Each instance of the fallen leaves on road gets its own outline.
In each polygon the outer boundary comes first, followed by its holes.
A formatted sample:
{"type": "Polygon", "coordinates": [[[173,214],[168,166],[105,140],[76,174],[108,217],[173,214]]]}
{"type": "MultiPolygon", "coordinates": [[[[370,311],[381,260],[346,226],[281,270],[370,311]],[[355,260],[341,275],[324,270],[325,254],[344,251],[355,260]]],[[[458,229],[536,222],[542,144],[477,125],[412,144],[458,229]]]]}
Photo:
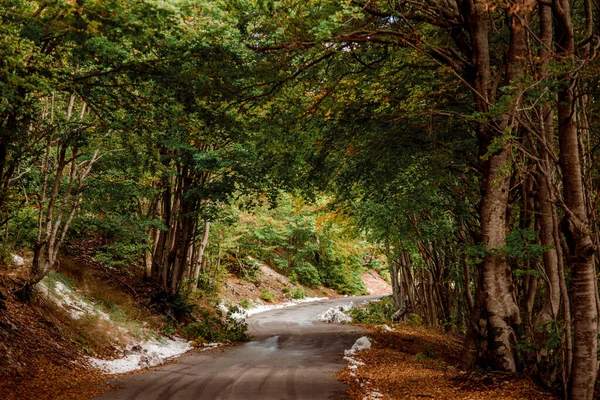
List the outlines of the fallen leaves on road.
{"type": "Polygon", "coordinates": [[[540,399],[557,399],[553,395],[540,389],[536,384],[523,375],[502,373],[468,374],[457,369],[462,357],[462,342],[460,338],[446,333],[420,327],[395,326],[393,331],[372,327],[368,336],[372,339],[373,347],[358,354],[356,358],[365,363],[352,370],[346,369],[338,373],[337,378],[349,384],[348,392],[352,399],[462,399],[466,400],[493,399],[501,400],[540,399]]]}

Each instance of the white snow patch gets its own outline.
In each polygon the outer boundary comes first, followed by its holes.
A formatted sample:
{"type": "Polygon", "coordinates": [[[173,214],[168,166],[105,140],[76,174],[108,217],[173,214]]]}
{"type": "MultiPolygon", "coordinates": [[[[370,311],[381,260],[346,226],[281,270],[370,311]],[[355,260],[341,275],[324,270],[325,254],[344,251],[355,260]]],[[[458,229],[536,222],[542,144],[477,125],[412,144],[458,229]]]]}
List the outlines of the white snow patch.
{"type": "Polygon", "coordinates": [[[350,356],[355,355],[357,351],[363,350],[371,348],[371,343],[367,337],[363,336],[356,340],[351,349],[345,350],[344,353],[345,356],[350,356]]]}
{"type": "Polygon", "coordinates": [[[25,264],[24,258],[20,256],[15,254],[11,254],[14,265],[18,267],[23,267],[25,264]]]}
{"type": "Polygon", "coordinates": [[[379,399],[383,398],[383,394],[380,393],[376,391],[370,391],[372,392],[367,392],[367,396],[366,396],[361,400],[372,400],[379,399]]]}
{"type": "Polygon", "coordinates": [[[223,345],[223,343],[216,342],[214,343],[207,343],[202,345],[203,347],[204,348],[200,351],[203,351],[219,347],[223,345]]]}
{"type": "Polygon", "coordinates": [[[351,301],[349,304],[337,306],[329,309],[321,313],[317,318],[318,321],[332,323],[337,323],[339,324],[352,322],[352,318],[345,313],[347,311],[353,307],[353,303],[351,301]]]}
{"type": "MultiPolygon", "coordinates": [[[[163,338],[158,340],[152,340],[135,344],[129,345],[127,349],[128,354],[121,358],[113,360],[105,360],[88,357],[88,359],[92,365],[102,370],[107,374],[118,374],[154,366],[159,364],[169,359],[180,355],[188,351],[192,348],[189,342],[179,338],[171,339],[167,338],[163,338]]],[[[218,343],[210,343],[207,348],[213,348],[218,346],[218,343]]]]}
{"type": "Polygon", "coordinates": [[[380,326],[381,329],[385,331],[391,332],[395,330],[393,329],[386,324],[384,324],[380,326]]]}
{"type": "Polygon", "coordinates": [[[97,309],[91,304],[85,301],[82,296],[59,281],[53,283],[54,287],[54,291],[50,290],[45,282],[41,282],[39,285],[41,292],[58,305],[70,313],[73,319],[81,319],[85,314],[96,315],[108,321],[110,320],[109,315],[102,311],[97,309]]]}
{"type": "MultiPolygon", "coordinates": [[[[351,349],[344,350],[344,360],[346,360],[348,364],[347,368],[351,371],[350,374],[351,377],[357,377],[355,372],[359,366],[365,365],[365,363],[359,359],[356,358],[356,353],[359,351],[371,348],[371,343],[367,337],[363,336],[356,340],[351,349]]],[[[385,397],[375,389],[371,389],[366,392],[367,395],[361,400],[376,400],[385,397]]],[[[364,383],[360,383],[360,387],[365,387],[365,384],[370,386],[371,382],[367,381],[364,383]]],[[[355,380],[359,383],[359,378],[355,380]]]]}

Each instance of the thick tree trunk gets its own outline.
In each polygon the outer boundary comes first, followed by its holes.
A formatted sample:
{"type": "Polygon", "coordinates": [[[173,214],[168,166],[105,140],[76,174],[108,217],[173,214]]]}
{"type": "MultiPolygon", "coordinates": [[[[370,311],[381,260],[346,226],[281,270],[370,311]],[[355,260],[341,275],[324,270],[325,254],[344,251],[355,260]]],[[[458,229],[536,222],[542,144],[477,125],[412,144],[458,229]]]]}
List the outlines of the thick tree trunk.
{"type": "MultiPolygon", "coordinates": [[[[585,198],[576,116],[575,95],[575,79],[567,73],[563,78],[558,94],[558,130],[560,154],[559,164],[562,170],[565,211],[565,217],[562,225],[568,248],[567,261],[572,273],[571,286],[574,323],[574,343],[570,393],[572,399],[592,399],[598,368],[597,356],[598,310],[596,301],[597,281],[593,260],[595,249],[591,235],[585,198]]],[[[556,41],[559,47],[557,55],[567,62],[573,60],[575,55],[575,44],[569,0],[553,0],[553,9],[556,25],[556,41]]]]}
{"type": "Polygon", "coordinates": [[[506,371],[516,371],[517,367],[516,356],[516,349],[517,339],[513,328],[514,324],[520,323],[519,310],[515,299],[510,267],[501,249],[506,245],[506,212],[508,201],[509,178],[504,170],[508,161],[508,150],[502,150],[499,154],[490,157],[489,173],[486,182],[481,214],[482,240],[486,250],[486,254],[484,258],[481,288],[484,294],[483,306],[484,316],[488,325],[485,334],[487,339],[486,358],[492,367],[506,371]]]}
{"type": "MultiPolygon", "coordinates": [[[[481,156],[488,158],[483,167],[483,178],[482,183],[483,197],[480,215],[481,219],[481,241],[485,248],[486,252],[483,262],[480,288],[483,292],[482,319],[478,326],[487,326],[481,334],[487,339],[483,345],[486,362],[494,368],[506,371],[517,371],[516,335],[513,326],[520,323],[519,309],[516,301],[512,279],[512,273],[503,251],[506,244],[507,213],[510,177],[510,144],[501,139],[497,150],[490,149],[491,140],[500,138],[511,125],[510,120],[518,105],[518,100],[512,111],[510,110],[497,121],[493,121],[481,127],[480,136],[482,143],[481,156]]],[[[473,6],[476,11],[470,18],[471,34],[478,73],[475,82],[475,88],[479,90],[476,99],[479,109],[486,111],[491,98],[485,94],[490,93],[492,85],[488,38],[489,30],[489,11],[484,4],[478,3],[473,6]]],[[[530,7],[521,0],[518,5],[510,11],[510,42],[506,72],[505,84],[509,85],[523,73],[523,63],[527,55],[526,28],[530,7]]]]}
{"type": "Polygon", "coordinates": [[[570,88],[563,88],[559,95],[559,126],[560,162],[563,173],[563,181],[565,204],[568,209],[563,228],[567,240],[569,251],[567,262],[572,272],[571,289],[573,296],[572,303],[574,319],[574,345],[571,390],[571,399],[592,399],[598,367],[597,356],[598,315],[596,300],[596,277],[593,260],[595,249],[592,240],[584,198],[576,124],[573,118],[573,97],[570,88]]]}
{"type": "MultiPolygon", "coordinates": [[[[558,250],[554,242],[554,217],[555,212],[554,205],[555,197],[554,188],[551,184],[552,169],[548,152],[552,148],[554,141],[554,114],[550,104],[543,104],[541,111],[540,126],[543,137],[543,142],[539,149],[540,157],[537,179],[537,195],[539,215],[541,245],[547,248],[543,256],[543,260],[546,278],[546,291],[543,306],[535,321],[536,325],[542,324],[551,319],[556,319],[559,311],[561,295],[560,290],[558,250]]],[[[549,63],[549,56],[552,45],[553,24],[551,6],[539,4],[540,28],[540,39],[541,43],[539,56],[542,61],[538,72],[542,79],[548,76],[547,67],[549,63]]]]}

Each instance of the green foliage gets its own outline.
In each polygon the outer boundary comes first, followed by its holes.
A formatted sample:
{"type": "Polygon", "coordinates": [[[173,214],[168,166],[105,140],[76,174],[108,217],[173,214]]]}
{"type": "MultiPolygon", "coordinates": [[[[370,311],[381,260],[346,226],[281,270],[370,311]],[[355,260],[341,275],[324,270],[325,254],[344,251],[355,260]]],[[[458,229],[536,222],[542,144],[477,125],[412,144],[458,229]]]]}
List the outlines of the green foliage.
{"type": "Polygon", "coordinates": [[[235,342],[242,342],[250,340],[252,338],[246,333],[247,325],[244,320],[238,320],[231,317],[231,313],[235,313],[241,311],[236,307],[231,307],[224,317],[219,311],[216,316],[212,316],[208,311],[201,309],[199,310],[201,317],[200,321],[192,322],[186,325],[182,329],[182,333],[185,338],[189,340],[203,340],[209,342],[222,342],[226,343],[235,342]]]}
{"type": "Polygon", "coordinates": [[[244,309],[249,309],[252,307],[252,303],[249,299],[245,298],[242,298],[240,301],[240,307],[242,307],[244,309]]]}
{"type": "Polygon", "coordinates": [[[174,318],[175,321],[179,321],[187,319],[196,311],[197,311],[198,307],[189,296],[188,294],[180,291],[173,297],[166,300],[166,313],[174,318]]]}
{"type": "Polygon", "coordinates": [[[300,300],[305,298],[306,296],[306,294],[303,288],[301,287],[296,287],[291,291],[291,295],[292,299],[300,300]]]}
{"type": "Polygon", "coordinates": [[[507,236],[507,243],[504,249],[507,256],[516,261],[519,265],[523,265],[526,261],[531,260],[536,261],[541,259],[543,255],[547,250],[548,248],[537,243],[538,233],[531,229],[520,229],[511,231],[507,236]]]}
{"type": "Polygon", "coordinates": [[[391,297],[386,297],[377,302],[370,302],[364,307],[353,307],[348,312],[354,323],[368,323],[381,324],[391,322],[391,318],[394,311],[393,301],[391,297]]]}
{"type": "Polygon", "coordinates": [[[275,301],[276,299],[275,295],[270,291],[267,289],[263,289],[260,294],[260,298],[263,300],[271,303],[275,301]]]}
{"type": "MultiPolygon", "coordinates": [[[[244,203],[240,202],[232,205],[228,210],[229,215],[215,226],[218,235],[224,239],[219,244],[219,249],[229,255],[224,258],[229,270],[239,276],[252,279],[253,271],[257,272],[261,264],[254,260],[264,261],[289,277],[292,283],[301,283],[308,286],[326,285],[343,294],[361,294],[365,291],[361,278],[364,268],[363,261],[372,249],[361,237],[348,218],[331,208],[327,199],[321,199],[312,204],[292,195],[281,193],[273,207],[268,204],[246,208],[244,203]]],[[[212,256],[216,249],[212,246],[209,251],[212,256]]],[[[248,202],[252,203],[253,198],[245,198],[248,202]]]]}
{"type": "Polygon", "coordinates": [[[305,262],[295,265],[294,272],[298,278],[299,282],[305,285],[313,287],[317,286],[321,284],[321,277],[318,271],[312,264],[305,262]]]}

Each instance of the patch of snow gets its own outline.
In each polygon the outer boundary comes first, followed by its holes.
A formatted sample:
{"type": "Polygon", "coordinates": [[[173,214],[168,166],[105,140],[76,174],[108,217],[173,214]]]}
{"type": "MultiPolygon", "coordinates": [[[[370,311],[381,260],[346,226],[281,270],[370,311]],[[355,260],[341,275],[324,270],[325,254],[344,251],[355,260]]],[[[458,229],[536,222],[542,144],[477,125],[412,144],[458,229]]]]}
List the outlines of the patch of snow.
{"type": "Polygon", "coordinates": [[[352,301],[351,303],[344,305],[337,306],[329,309],[320,314],[317,318],[318,321],[332,323],[337,323],[339,324],[352,322],[352,318],[345,313],[347,311],[353,307],[352,301]]]}
{"type": "Polygon", "coordinates": [[[203,347],[202,351],[211,349],[216,348],[223,345],[222,343],[216,342],[214,343],[209,343],[203,344],[203,347]]]}
{"type": "Polygon", "coordinates": [[[41,292],[58,305],[70,313],[73,319],[80,319],[87,314],[96,315],[108,321],[110,320],[110,316],[106,313],[97,309],[92,305],[84,300],[78,293],[64,285],[61,281],[56,281],[54,284],[54,292],[49,289],[45,282],[41,282],[39,285],[41,292]]]}
{"type": "Polygon", "coordinates": [[[344,353],[345,356],[350,356],[356,354],[357,351],[359,351],[372,348],[371,347],[371,343],[367,337],[363,336],[356,340],[351,349],[345,350],[344,353]]]}
{"type": "Polygon", "coordinates": [[[381,329],[385,331],[391,332],[395,330],[393,329],[386,324],[384,324],[380,326],[381,329]]]}
{"type": "Polygon", "coordinates": [[[11,254],[14,265],[18,267],[23,267],[25,264],[24,258],[20,256],[15,254],[11,254]]]}
{"type": "Polygon", "coordinates": [[[383,394],[380,393],[376,391],[372,391],[367,393],[367,397],[366,395],[362,400],[372,400],[379,399],[383,398],[383,394]]]}
{"type": "MultiPolygon", "coordinates": [[[[371,348],[371,343],[367,337],[363,336],[356,340],[351,349],[344,350],[344,360],[346,360],[348,364],[347,367],[350,371],[350,377],[357,377],[355,372],[359,366],[365,365],[364,362],[356,358],[356,353],[359,351],[371,348]]],[[[367,389],[366,396],[361,400],[376,400],[385,397],[375,389],[367,389]]],[[[367,381],[364,383],[360,383],[360,387],[365,387],[365,383],[370,386],[371,382],[367,381]]],[[[359,379],[356,379],[356,382],[359,382],[359,379]]]]}
{"type": "MultiPolygon", "coordinates": [[[[172,339],[166,338],[131,344],[127,348],[128,354],[121,358],[113,360],[105,360],[88,357],[89,362],[94,366],[102,370],[107,374],[118,374],[132,371],[157,365],[169,359],[180,355],[188,351],[192,348],[189,342],[179,338],[172,339]]],[[[212,343],[207,348],[214,348],[220,344],[212,343]]]]}
{"type": "MultiPolygon", "coordinates": [[[[126,346],[123,357],[112,360],[105,360],[88,357],[88,362],[108,374],[117,374],[154,366],[160,364],[166,360],[180,355],[192,349],[191,343],[179,338],[172,339],[163,337],[158,339],[154,339],[141,342],[132,342],[126,346]]],[[[86,301],[81,295],[59,281],[54,281],[51,291],[48,282],[41,282],[38,286],[40,290],[45,296],[70,313],[73,319],[79,319],[86,315],[95,315],[113,324],[108,314],[96,308],[94,304],[86,301]]],[[[204,350],[217,347],[221,343],[209,343],[204,350]]],[[[116,326],[120,332],[129,332],[123,326],[116,326]]]]}

